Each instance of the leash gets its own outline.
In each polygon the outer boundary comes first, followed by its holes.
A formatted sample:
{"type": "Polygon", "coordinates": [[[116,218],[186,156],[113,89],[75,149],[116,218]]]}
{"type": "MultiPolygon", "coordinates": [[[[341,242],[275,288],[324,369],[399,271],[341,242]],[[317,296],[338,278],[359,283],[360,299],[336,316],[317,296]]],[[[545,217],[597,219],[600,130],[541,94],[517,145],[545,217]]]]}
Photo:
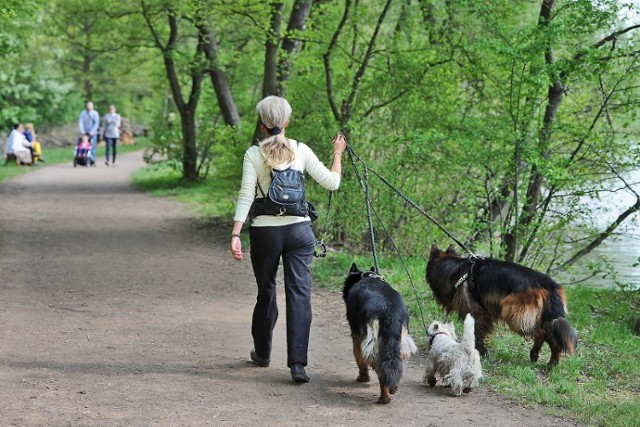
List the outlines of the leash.
{"type": "Polygon", "coordinates": [[[325,221],[325,227],[320,239],[316,240],[316,250],[314,250],[313,256],[317,258],[322,258],[326,257],[327,247],[324,238],[328,235],[329,231],[329,226],[330,222],[329,222],[331,207],[333,200],[334,191],[329,191],[329,199],[325,221]],[[318,253],[318,249],[320,250],[318,253]]]}
{"type": "Polygon", "coordinates": [[[377,249],[371,213],[372,207],[369,190],[368,181],[368,169],[364,163],[347,143],[346,150],[349,155],[350,160],[361,189],[365,195],[365,201],[367,213],[367,219],[369,228],[369,232],[372,246],[372,253],[374,261],[374,268],[376,273],[379,274],[379,266],[377,254],[377,249]],[[363,181],[355,161],[354,162],[354,157],[358,159],[363,166],[365,173],[365,180],[363,181]]]}
{"type": "Polygon", "coordinates": [[[384,224],[379,214],[371,202],[368,181],[368,171],[370,170],[362,160],[353,150],[348,144],[346,148],[349,155],[350,160],[356,176],[362,190],[365,194],[365,198],[367,210],[367,217],[369,228],[370,236],[372,243],[372,249],[374,261],[374,267],[376,275],[380,276],[378,263],[377,250],[373,225],[372,211],[375,214],[377,221],[380,225],[386,234],[392,247],[397,254],[410,282],[420,314],[422,324],[426,334],[428,334],[423,308],[419,298],[418,291],[403,257],[398,248],[391,234],[384,224]],[[365,177],[364,182],[361,176],[354,158],[356,158],[362,165],[365,171],[365,177]]]}
{"type": "Polygon", "coordinates": [[[376,171],[367,166],[364,162],[353,150],[348,144],[346,149],[349,150],[349,154],[356,157],[362,165],[365,171],[369,171],[379,178],[379,179],[412,207],[415,209],[428,219],[457,244],[461,248],[468,253],[474,258],[479,258],[459,240],[455,238],[452,234],[431,215],[421,208],[404,193],[388,181],[386,178],[376,171]]]}
{"type": "MultiPolygon", "coordinates": [[[[369,188],[369,171],[377,177],[410,205],[428,219],[464,250],[470,254],[470,260],[472,263],[472,267],[478,257],[459,240],[454,237],[451,233],[428,213],[421,208],[405,194],[393,185],[383,176],[368,166],[349,144],[346,148],[347,153],[348,152],[351,163],[361,189],[364,193],[367,212],[367,218],[372,246],[372,253],[374,260],[374,267],[376,274],[379,274],[379,269],[376,244],[371,211],[375,214],[378,222],[385,232],[388,237],[395,252],[397,253],[403,267],[409,279],[416,301],[420,313],[422,324],[426,334],[428,334],[424,313],[417,289],[406,264],[391,234],[385,226],[380,216],[371,203],[369,188]],[[364,171],[364,181],[359,171],[358,167],[354,158],[361,164],[364,171]]],[[[466,277],[459,282],[463,282],[468,278],[466,277]]]]}

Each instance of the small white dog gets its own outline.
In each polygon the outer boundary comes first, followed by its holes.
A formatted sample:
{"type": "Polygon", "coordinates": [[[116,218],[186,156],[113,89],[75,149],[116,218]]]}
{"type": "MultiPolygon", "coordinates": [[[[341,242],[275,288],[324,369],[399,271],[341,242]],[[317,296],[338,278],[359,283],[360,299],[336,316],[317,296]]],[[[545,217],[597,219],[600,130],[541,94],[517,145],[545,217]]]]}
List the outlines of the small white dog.
{"type": "Polygon", "coordinates": [[[466,315],[462,340],[458,344],[453,323],[443,323],[435,321],[428,328],[428,335],[429,341],[425,375],[422,381],[432,387],[436,385],[436,375],[442,378],[444,383],[451,386],[453,396],[460,396],[463,392],[468,393],[473,388],[477,387],[479,380],[482,376],[482,370],[479,353],[475,348],[475,338],[474,334],[475,322],[471,314],[466,315]]]}

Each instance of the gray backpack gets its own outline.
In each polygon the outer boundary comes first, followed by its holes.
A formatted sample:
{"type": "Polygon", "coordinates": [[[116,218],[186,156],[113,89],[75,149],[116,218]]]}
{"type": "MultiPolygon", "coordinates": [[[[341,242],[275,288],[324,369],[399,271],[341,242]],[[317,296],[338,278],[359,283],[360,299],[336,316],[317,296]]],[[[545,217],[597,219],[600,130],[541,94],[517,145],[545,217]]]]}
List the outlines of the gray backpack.
{"type": "Polygon", "coordinates": [[[308,203],[305,196],[304,181],[304,174],[300,171],[289,168],[282,170],[272,170],[271,174],[272,180],[266,195],[259,183],[257,185],[262,197],[258,197],[254,200],[250,214],[251,218],[262,215],[311,217],[312,221],[317,219],[317,213],[312,205],[308,203]]]}

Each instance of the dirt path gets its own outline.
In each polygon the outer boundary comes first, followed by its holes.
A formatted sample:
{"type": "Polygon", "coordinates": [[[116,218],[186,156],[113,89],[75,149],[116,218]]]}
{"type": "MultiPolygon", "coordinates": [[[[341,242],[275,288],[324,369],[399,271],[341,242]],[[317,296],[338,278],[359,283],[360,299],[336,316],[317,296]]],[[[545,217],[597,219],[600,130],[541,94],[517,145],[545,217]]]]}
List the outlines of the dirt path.
{"type": "Polygon", "coordinates": [[[0,425],[191,425],[371,425],[376,424],[454,426],[550,426],[577,425],[571,421],[543,415],[541,410],[526,409],[488,391],[485,385],[467,397],[449,398],[441,387],[429,388],[420,383],[423,368],[420,355],[411,361],[398,393],[388,406],[374,404],[378,393],[377,379],[366,385],[357,383],[341,295],[315,290],[308,384],[293,385],[286,364],[284,337],[284,310],[277,327],[271,368],[257,368],[248,362],[250,315],[255,296],[250,264],[233,262],[227,248],[228,230],[207,229],[181,205],[168,200],[149,197],[133,189],[127,182],[132,171],[142,166],[139,153],[120,157],[118,167],[74,168],[69,164],[46,167],[0,185],[0,425]]]}

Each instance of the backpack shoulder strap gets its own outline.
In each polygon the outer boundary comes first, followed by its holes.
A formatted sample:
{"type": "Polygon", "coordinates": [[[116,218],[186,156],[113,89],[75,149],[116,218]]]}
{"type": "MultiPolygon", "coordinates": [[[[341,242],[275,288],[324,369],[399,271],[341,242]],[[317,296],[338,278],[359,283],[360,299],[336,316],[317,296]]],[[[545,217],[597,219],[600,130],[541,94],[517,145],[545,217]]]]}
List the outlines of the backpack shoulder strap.
{"type": "Polygon", "coordinates": [[[257,197],[257,192],[258,188],[260,192],[261,193],[263,198],[266,197],[264,192],[261,187],[258,180],[256,182],[257,185],[256,194],[257,197]]]}

